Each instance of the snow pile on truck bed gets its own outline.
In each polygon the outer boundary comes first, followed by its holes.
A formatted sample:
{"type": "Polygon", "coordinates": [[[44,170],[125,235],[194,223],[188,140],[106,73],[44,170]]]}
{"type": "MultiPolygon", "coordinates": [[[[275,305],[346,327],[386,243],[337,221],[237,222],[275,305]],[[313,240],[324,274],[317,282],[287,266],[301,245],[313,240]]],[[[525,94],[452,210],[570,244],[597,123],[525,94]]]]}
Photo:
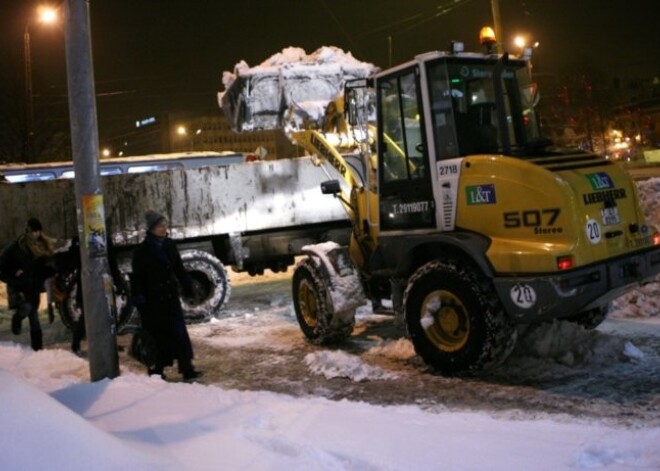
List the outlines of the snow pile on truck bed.
{"type": "Polygon", "coordinates": [[[222,79],[225,91],[218,93],[218,101],[233,129],[238,131],[266,130],[291,127],[300,128],[310,121],[317,124],[324,113],[327,104],[342,95],[344,85],[347,80],[366,77],[379,70],[372,64],[359,61],[349,53],[335,47],[324,46],[308,55],[303,48],[287,47],[255,67],[251,67],[243,60],[235,65],[234,72],[225,71],[222,79]]]}

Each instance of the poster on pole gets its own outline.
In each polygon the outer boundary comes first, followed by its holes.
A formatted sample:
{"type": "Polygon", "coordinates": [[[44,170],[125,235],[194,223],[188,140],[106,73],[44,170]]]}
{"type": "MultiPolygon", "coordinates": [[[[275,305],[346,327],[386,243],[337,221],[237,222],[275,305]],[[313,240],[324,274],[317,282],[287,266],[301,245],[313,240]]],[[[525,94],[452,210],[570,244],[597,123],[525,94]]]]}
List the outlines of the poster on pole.
{"type": "Polygon", "coordinates": [[[105,223],[103,196],[94,194],[92,195],[83,195],[82,199],[83,207],[83,222],[84,226],[83,230],[84,240],[83,242],[87,249],[89,257],[99,257],[106,256],[107,252],[107,247],[105,223]]]}

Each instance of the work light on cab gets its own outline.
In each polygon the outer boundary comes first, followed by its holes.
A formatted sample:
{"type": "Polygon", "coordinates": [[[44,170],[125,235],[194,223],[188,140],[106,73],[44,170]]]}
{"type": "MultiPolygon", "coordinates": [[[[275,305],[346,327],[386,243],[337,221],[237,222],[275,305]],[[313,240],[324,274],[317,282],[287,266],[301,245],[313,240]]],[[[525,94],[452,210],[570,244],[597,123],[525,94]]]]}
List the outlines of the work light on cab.
{"type": "Polygon", "coordinates": [[[479,36],[480,44],[484,46],[488,46],[496,43],[496,38],[494,30],[490,26],[486,26],[481,28],[479,36]]]}

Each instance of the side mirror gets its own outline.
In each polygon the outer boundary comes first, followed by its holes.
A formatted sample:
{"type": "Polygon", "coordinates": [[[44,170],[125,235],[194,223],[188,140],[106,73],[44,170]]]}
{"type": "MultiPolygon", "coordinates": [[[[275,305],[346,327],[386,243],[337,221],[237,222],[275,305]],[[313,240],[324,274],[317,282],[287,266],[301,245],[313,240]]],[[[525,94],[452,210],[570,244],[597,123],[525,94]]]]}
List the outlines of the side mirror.
{"type": "Polygon", "coordinates": [[[350,126],[358,126],[357,106],[358,106],[357,102],[356,91],[351,89],[348,94],[348,99],[346,103],[347,120],[350,126]]]}
{"type": "Polygon", "coordinates": [[[330,180],[321,183],[321,190],[322,194],[330,194],[335,195],[341,193],[341,188],[340,184],[338,180],[330,180]]]}

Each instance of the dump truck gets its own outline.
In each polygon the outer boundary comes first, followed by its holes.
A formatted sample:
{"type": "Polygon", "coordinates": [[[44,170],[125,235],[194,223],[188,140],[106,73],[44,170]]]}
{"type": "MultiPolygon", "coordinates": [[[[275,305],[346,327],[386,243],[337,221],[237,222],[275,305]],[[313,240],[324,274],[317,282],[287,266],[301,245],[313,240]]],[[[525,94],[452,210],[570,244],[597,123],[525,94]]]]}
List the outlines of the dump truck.
{"type": "MultiPolygon", "coordinates": [[[[215,155],[213,164],[202,165],[197,154],[188,157],[194,158],[195,165],[188,165],[185,156],[170,157],[158,155],[130,159],[127,164],[148,168],[150,161],[157,162],[164,170],[136,173],[104,174],[101,179],[108,230],[122,272],[130,278],[132,251],[144,236],[144,212],[153,209],[165,215],[170,222],[170,236],[176,241],[185,266],[193,281],[195,297],[182,299],[187,322],[199,321],[222,315],[222,309],[229,299],[231,287],[227,267],[257,276],[269,269],[275,272],[287,270],[305,245],[338,238],[347,241],[350,234],[350,224],[340,204],[327,200],[317,190],[318,185],[328,177],[323,169],[311,163],[311,157],[249,162],[236,161],[234,153],[225,164],[215,155]],[[162,163],[165,159],[169,164],[166,170],[162,163]]],[[[0,246],[6,246],[23,231],[28,217],[34,216],[40,219],[47,234],[58,239],[67,240],[79,236],[73,179],[59,178],[50,180],[0,184],[0,246]]],[[[76,296],[69,295],[58,307],[64,323],[68,326],[77,315],[76,296]]],[[[131,311],[130,300],[120,321],[125,322],[131,311]]],[[[50,171],[55,172],[67,165],[51,163],[50,171]]],[[[67,283],[67,291],[78,289],[75,283],[67,283]]]]}
{"type": "Polygon", "coordinates": [[[605,319],[610,301],[635,286],[650,280],[660,272],[660,234],[644,220],[633,181],[620,167],[592,153],[576,149],[559,149],[543,138],[535,106],[540,95],[531,78],[530,58],[492,51],[493,40],[484,39],[485,52],[463,52],[463,43],[453,42],[448,51],[424,53],[401,65],[347,82],[333,110],[343,109],[346,122],[331,129],[300,129],[291,133],[292,138],[309,152],[320,166],[334,170],[341,177],[323,182],[319,191],[341,202],[352,225],[349,244],[334,240],[302,247],[307,256],[295,268],[292,283],[293,304],[302,332],[310,341],[320,344],[337,343],[349,338],[354,326],[356,309],[370,299],[376,310],[392,305],[390,311],[402,321],[419,357],[442,374],[469,374],[485,370],[503,362],[514,348],[522,327],[562,318],[593,329],[605,319]]]}

